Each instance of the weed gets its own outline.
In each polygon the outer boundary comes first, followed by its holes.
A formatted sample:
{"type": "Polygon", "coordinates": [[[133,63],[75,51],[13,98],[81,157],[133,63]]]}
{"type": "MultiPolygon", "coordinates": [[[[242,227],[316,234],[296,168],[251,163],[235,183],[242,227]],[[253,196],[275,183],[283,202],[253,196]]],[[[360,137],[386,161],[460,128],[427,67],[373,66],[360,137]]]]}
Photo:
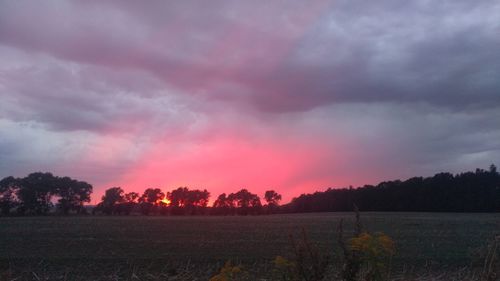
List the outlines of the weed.
{"type": "Polygon", "coordinates": [[[394,243],[391,238],[384,234],[379,232],[374,234],[366,233],[366,232],[350,240],[350,246],[352,251],[357,253],[362,263],[366,268],[367,272],[364,280],[379,281],[386,279],[384,277],[388,278],[389,271],[385,261],[390,260],[395,251],[394,248],[394,243]]]}
{"type": "MultiPolygon", "coordinates": [[[[355,281],[360,271],[362,262],[360,255],[357,251],[353,251],[348,245],[344,237],[344,229],[343,225],[345,220],[341,219],[338,225],[337,230],[337,240],[339,245],[342,250],[343,257],[343,261],[341,275],[342,279],[346,281],[355,281]]],[[[354,208],[355,214],[355,232],[356,236],[361,235],[362,231],[362,226],[361,224],[359,210],[355,204],[354,208]]]]}
{"type": "Polygon", "coordinates": [[[298,279],[298,277],[296,273],[296,264],[293,262],[281,256],[276,256],[276,257],[273,261],[274,267],[275,265],[275,269],[274,271],[277,278],[283,281],[294,281],[298,279]]]}
{"type": "Polygon", "coordinates": [[[244,273],[241,266],[233,266],[230,261],[227,261],[223,267],[221,268],[219,273],[211,278],[210,277],[210,281],[227,281],[240,280],[236,278],[238,278],[245,274],[244,273]]]}
{"type": "Polygon", "coordinates": [[[304,228],[298,241],[293,235],[289,235],[292,248],[292,256],[291,260],[285,258],[281,256],[277,256],[273,262],[275,266],[275,272],[278,272],[279,278],[285,281],[294,280],[316,281],[325,279],[324,278],[329,265],[330,255],[321,253],[318,248],[311,243],[304,228]]]}

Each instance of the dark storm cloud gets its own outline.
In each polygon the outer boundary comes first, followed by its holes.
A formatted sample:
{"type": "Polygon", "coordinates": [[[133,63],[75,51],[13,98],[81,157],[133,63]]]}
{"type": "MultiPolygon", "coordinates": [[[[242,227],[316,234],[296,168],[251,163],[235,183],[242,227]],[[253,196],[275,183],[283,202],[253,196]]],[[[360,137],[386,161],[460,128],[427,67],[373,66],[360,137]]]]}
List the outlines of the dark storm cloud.
{"type": "Polygon", "coordinates": [[[418,1],[403,4],[398,1],[385,1],[374,3],[363,3],[356,1],[315,2],[312,8],[293,2],[276,5],[238,5],[228,1],[217,1],[202,9],[192,0],[185,3],[156,2],[146,7],[137,3],[116,1],[107,3],[102,10],[97,9],[101,2],[81,3],[74,5],[51,2],[52,5],[36,4],[45,14],[28,8],[27,3],[7,3],[0,18],[0,40],[6,44],[31,50],[49,53],[59,58],[117,68],[135,68],[152,72],[168,84],[179,88],[187,94],[194,94],[201,91],[214,98],[239,99],[244,103],[251,102],[258,108],[271,112],[305,111],[321,105],[342,102],[421,102],[462,110],[470,108],[499,107],[500,70],[499,4],[494,1],[442,1],[438,2],[418,1]],[[306,14],[306,19],[299,18],[300,14],[306,14]],[[235,86],[240,92],[234,93],[235,86]]]}

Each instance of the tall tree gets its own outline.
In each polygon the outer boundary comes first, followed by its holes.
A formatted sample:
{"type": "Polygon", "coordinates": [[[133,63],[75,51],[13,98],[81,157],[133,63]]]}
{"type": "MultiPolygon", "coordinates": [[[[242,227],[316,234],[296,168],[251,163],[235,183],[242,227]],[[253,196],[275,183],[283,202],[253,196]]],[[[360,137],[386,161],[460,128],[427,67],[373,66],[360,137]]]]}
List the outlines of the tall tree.
{"type": "Polygon", "coordinates": [[[134,209],[138,204],[138,200],[140,196],[138,193],[134,192],[130,192],[124,194],[122,202],[117,204],[115,208],[115,212],[120,215],[122,214],[125,215],[130,215],[134,209]]]}
{"type": "Polygon", "coordinates": [[[18,206],[19,202],[17,198],[16,194],[19,188],[19,179],[10,176],[3,178],[0,182],[0,215],[9,215],[12,209],[18,206]]]}
{"type": "Polygon", "coordinates": [[[68,177],[61,178],[56,178],[56,193],[59,197],[57,206],[60,211],[64,214],[68,214],[69,212],[74,211],[79,214],[84,212],[84,203],[90,202],[90,195],[92,192],[93,186],[85,182],[72,179],[68,177]]]}
{"type": "Polygon", "coordinates": [[[230,194],[229,197],[235,201],[238,208],[237,212],[242,215],[253,214],[258,214],[260,211],[262,206],[260,200],[259,196],[250,192],[246,189],[242,189],[234,194],[230,194]]]}
{"type": "Polygon", "coordinates": [[[267,213],[273,213],[277,211],[279,206],[279,204],[282,198],[282,196],[275,191],[273,190],[269,190],[265,192],[264,198],[266,202],[267,203],[266,208],[267,213]]]}
{"type": "Polygon", "coordinates": [[[124,192],[122,188],[120,187],[113,187],[106,190],[101,202],[100,202],[96,208],[104,213],[109,215],[113,213],[117,204],[122,203],[124,200],[124,192]]]}
{"type": "Polygon", "coordinates": [[[20,187],[17,192],[17,196],[21,203],[18,209],[20,213],[27,214],[34,214],[39,215],[48,213],[53,205],[51,201],[53,195],[57,193],[57,179],[50,173],[35,172],[30,174],[26,177],[20,180],[20,187]]]}
{"type": "Polygon", "coordinates": [[[165,197],[165,194],[158,188],[149,188],[145,190],[143,194],[139,199],[141,211],[144,215],[148,215],[155,212],[160,204],[161,200],[165,197]]]}
{"type": "Polygon", "coordinates": [[[153,204],[158,204],[165,196],[165,194],[158,188],[149,188],[145,190],[143,194],[140,198],[139,201],[142,202],[147,202],[153,204]]]}
{"type": "Polygon", "coordinates": [[[228,198],[227,199],[226,193],[221,193],[214,202],[212,206],[211,214],[216,215],[226,215],[230,214],[231,204],[231,203],[228,198]]]}
{"type": "Polygon", "coordinates": [[[214,202],[213,204],[213,208],[219,208],[230,207],[230,204],[227,199],[226,193],[221,193],[214,202]]]}
{"type": "Polygon", "coordinates": [[[497,167],[493,164],[491,164],[489,168],[489,172],[493,174],[496,174],[497,172],[497,167]]]}
{"type": "Polygon", "coordinates": [[[171,206],[174,207],[184,207],[188,202],[188,195],[189,189],[186,187],[180,187],[174,190],[173,190],[167,194],[167,196],[170,201],[171,206]]]}
{"type": "Polygon", "coordinates": [[[207,205],[209,200],[210,194],[207,190],[197,190],[199,189],[191,190],[186,187],[180,187],[167,194],[168,199],[169,199],[173,214],[196,214],[204,211],[207,205]]]}
{"type": "Polygon", "coordinates": [[[264,197],[267,204],[270,205],[278,206],[282,198],[282,196],[275,191],[273,190],[269,190],[265,192],[265,196],[264,197]]]}

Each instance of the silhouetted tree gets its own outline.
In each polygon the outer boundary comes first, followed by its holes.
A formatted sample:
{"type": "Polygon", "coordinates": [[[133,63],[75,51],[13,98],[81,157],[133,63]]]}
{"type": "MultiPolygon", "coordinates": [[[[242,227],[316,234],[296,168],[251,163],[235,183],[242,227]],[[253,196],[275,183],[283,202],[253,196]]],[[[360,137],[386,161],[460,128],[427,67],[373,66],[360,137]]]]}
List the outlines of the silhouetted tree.
{"type": "Polygon", "coordinates": [[[16,195],[18,191],[19,187],[19,179],[10,176],[3,178],[0,182],[0,215],[9,215],[12,209],[18,206],[19,202],[16,195]]]}
{"type": "Polygon", "coordinates": [[[27,177],[20,179],[19,188],[17,192],[17,196],[20,201],[20,205],[18,209],[18,213],[25,214],[38,215],[47,214],[53,205],[51,201],[52,196],[56,194],[57,186],[56,178],[50,173],[35,172],[28,175],[27,177]]]}
{"type": "Polygon", "coordinates": [[[189,189],[186,187],[180,187],[168,193],[167,196],[170,201],[171,206],[174,207],[184,207],[186,204],[188,200],[188,195],[189,189]]]}
{"type": "Polygon", "coordinates": [[[246,189],[242,189],[234,194],[229,194],[229,198],[236,203],[237,208],[238,206],[237,213],[241,215],[256,214],[260,214],[262,206],[260,200],[260,199],[257,195],[250,192],[246,189]]]}
{"type": "Polygon", "coordinates": [[[210,195],[210,194],[206,189],[204,190],[199,190],[195,189],[197,190],[189,190],[187,196],[188,194],[188,200],[187,198],[186,205],[188,206],[205,207],[207,206],[210,195]]]}
{"type": "Polygon", "coordinates": [[[197,189],[193,190],[189,190],[189,188],[185,187],[180,187],[167,194],[168,199],[170,200],[170,204],[172,209],[172,213],[177,215],[188,214],[196,214],[203,213],[207,206],[210,194],[206,189],[202,191],[197,189]]]}
{"type": "Polygon", "coordinates": [[[23,178],[6,177],[0,181],[0,210],[2,214],[7,215],[15,208],[19,214],[39,215],[46,214],[52,209],[54,200],[57,199],[57,206],[60,211],[65,214],[71,211],[78,213],[84,212],[83,204],[90,201],[90,195],[92,191],[92,186],[85,182],[72,179],[68,177],[58,177],[49,173],[35,172],[23,178]]]}
{"type": "Polygon", "coordinates": [[[154,188],[149,188],[144,191],[143,195],[139,198],[140,206],[142,214],[147,215],[151,214],[156,212],[156,210],[159,205],[161,201],[165,196],[165,194],[158,188],[152,189],[154,188]]]}
{"type": "Polygon", "coordinates": [[[123,197],[123,202],[117,204],[115,208],[115,211],[117,214],[130,215],[134,209],[138,204],[139,194],[135,192],[128,192],[130,193],[125,193],[123,197]]]}
{"type": "MultiPolygon", "coordinates": [[[[354,203],[363,211],[418,211],[441,212],[500,212],[500,175],[493,163],[487,170],[482,169],[458,174],[438,173],[431,177],[415,177],[405,180],[383,181],[376,185],[367,185],[356,188],[327,189],[326,191],[300,195],[284,206],[278,206],[282,196],[272,190],[267,190],[264,196],[268,212],[310,212],[333,211],[350,211],[354,203]]],[[[92,189],[91,184],[66,177],[57,177],[49,173],[35,172],[23,178],[6,177],[0,180],[0,215],[8,215],[15,211],[20,214],[39,215],[47,214],[53,207],[53,202],[57,202],[57,209],[65,214],[72,212],[81,213],[84,209],[84,203],[89,202],[92,189]]],[[[190,190],[186,187],[179,187],[166,195],[172,204],[168,207],[163,201],[165,194],[159,189],[147,189],[142,196],[134,192],[126,193],[119,187],[114,187],[106,190],[101,202],[94,208],[94,212],[101,212],[107,214],[130,214],[137,206],[143,214],[160,213],[165,215],[169,211],[173,214],[205,214],[210,194],[207,190],[190,190]]],[[[219,195],[212,208],[211,214],[221,215],[234,214],[246,215],[263,213],[259,196],[250,192],[246,188],[234,193],[219,195]]]]}
{"type": "Polygon", "coordinates": [[[416,177],[403,181],[398,180],[382,182],[375,186],[367,185],[357,188],[329,189],[323,192],[318,192],[311,194],[303,194],[293,199],[291,203],[283,206],[283,210],[289,212],[349,211],[355,203],[362,211],[417,211],[440,212],[500,212],[500,175],[495,166],[491,165],[488,171],[481,169],[477,169],[473,172],[467,172],[454,175],[450,173],[438,173],[431,177],[416,177]]]}
{"type": "Polygon", "coordinates": [[[497,167],[493,164],[491,164],[489,168],[489,172],[493,174],[496,174],[497,172],[497,167]]]}
{"type": "Polygon", "coordinates": [[[124,195],[125,200],[128,202],[137,203],[140,195],[136,192],[129,192],[124,195]]]}
{"type": "Polygon", "coordinates": [[[115,213],[115,209],[117,205],[124,202],[124,192],[122,188],[120,187],[113,187],[106,190],[101,202],[96,206],[96,210],[94,211],[101,211],[106,214],[110,215],[114,213],[115,213]]]}
{"type": "Polygon", "coordinates": [[[234,209],[234,205],[232,200],[229,199],[226,195],[226,193],[221,193],[218,197],[214,202],[212,207],[211,214],[216,215],[227,215],[231,214],[231,210],[234,209]]]}
{"type": "Polygon", "coordinates": [[[68,177],[64,177],[62,178],[57,178],[55,181],[56,189],[56,193],[59,198],[58,200],[57,207],[63,214],[67,214],[72,211],[74,211],[79,214],[84,213],[84,203],[90,202],[90,195],[92,192],[93,186],[85,182],[72,179],[68,177]]]}
{"type": "Polygon", "coordinates": [[[155,204],[162,200],[165,196],[165,194],[158,188],[152,189],[154,188],[149,188],[147,189],[146,189],[141,197],[140,197],[139,201],[143,202],[147,202],[153,204],[155,204]]]}
{"type": "Polygon", "coordinates": [[[275,191],[273,190],[268,190],[267,192],[266,190],[264,197],[267,204],[266,207],[267,213],[273,213],[277,211],[279,206],[279,202],[281,201],[282,197],[282,196],[275,191]]]}

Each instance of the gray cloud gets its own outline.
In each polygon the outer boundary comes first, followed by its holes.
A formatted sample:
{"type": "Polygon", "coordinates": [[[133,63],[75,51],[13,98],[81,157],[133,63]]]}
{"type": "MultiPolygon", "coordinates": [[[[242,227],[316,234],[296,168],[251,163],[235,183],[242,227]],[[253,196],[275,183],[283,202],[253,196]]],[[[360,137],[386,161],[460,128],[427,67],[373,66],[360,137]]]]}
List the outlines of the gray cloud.
{"type": "Polygon", "coordinates": [[[102,183],[113,179],[112,173],[126,173],[143,154],[161,143],[160,150],[171,156],[176,147],[195,151],[198,144],[224,136],[239,137],[249,141],[293,139],[314,151],[318,144],[325,154],[288,179],[289,183],[315,178],[356,177],[351,171],[364,170],[367,175],[364,179],[373,181],[450,169],[456,171],[487,165],[499,158],[500,116],[500,2],[493,0],[467,1],[336,1],[289,1],[262,3],[217,0],[208,2],[194,1],[169,2],[153,1],[146,4],[135,1],[43,1],[4,1],[0,3],[0,96],[0,134],[12,134],[0,140],[0,169],[15,174],[44,165],[67,173],[73,169],[58,163],[69,163],[90,151],[103,154],[116,142],[122,149],[99,162],[88,161],[78,162],[78,172],[102,183]],[[65,146],[72,147],[66,158],[56,157],[53,150],[65,146]],[[343,149],[350,158],[339,166],[335,149],[343,149]]]}
{"type": "Polygon", "coordinates": [[[107,8],[99,10],[98,3],[70,5],[54,3],[40,7],[45,13],[31,14],[22,3],[5,8],[0,21],[0,41],[18,47],[46,52],[64,59],[116,68],[135,68],[151,72],[171,86],[178,87],[187,94],[206,93],[214,98],[241,99],[244,103],[251,102],[259,109],[272,112],[306,111],[317,106],[339,102],[412,102],[419,101],[460,110],[469,108],[498,107],[500,82],[496,78],[500,72],[500,66],[497,48],[500,44],[498,17],[500,11],[499,4],[494,1],[442,1],[437,4],[419,0],[404,4],[388,1],[367,4],[354,1],[319,2],[321,9],[306,8],[295,2],[283,5],[256,6],[247,4],[241,7],[225,0],[210,4],[202,13],[196,2],[189,1],[183,4],[159,2],[147,6],[120,2],[109,2],[107,8]],[[308,14],[311,20],[300,19],[300,14],[308,14]],[[240,90],[239,94],[233,93],[234,85],[240,90]]]}

